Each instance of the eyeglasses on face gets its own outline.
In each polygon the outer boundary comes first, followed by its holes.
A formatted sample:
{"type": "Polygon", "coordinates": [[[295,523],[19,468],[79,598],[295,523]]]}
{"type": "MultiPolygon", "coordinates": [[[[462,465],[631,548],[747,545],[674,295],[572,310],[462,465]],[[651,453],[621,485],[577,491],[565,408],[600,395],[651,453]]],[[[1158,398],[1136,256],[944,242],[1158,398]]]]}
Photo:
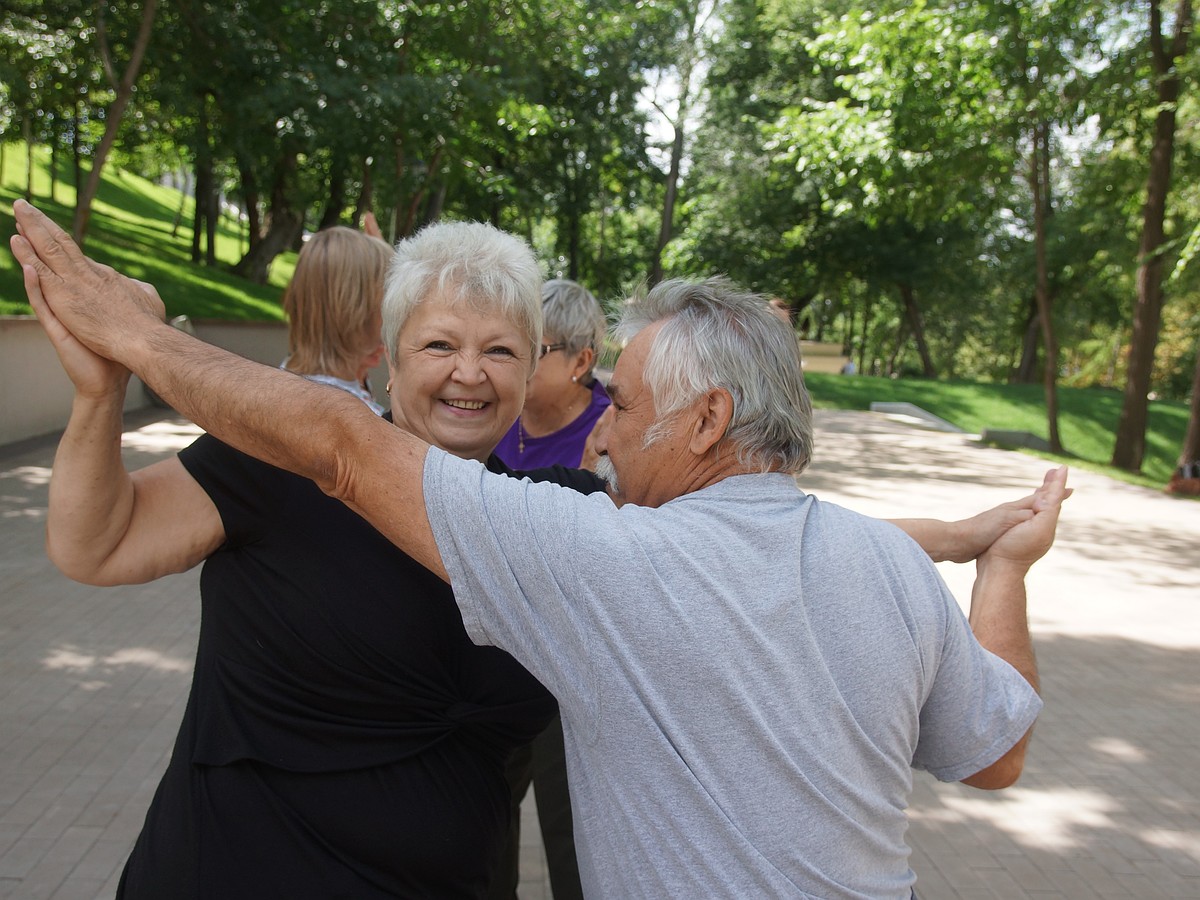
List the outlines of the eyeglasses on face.
{"type": "Polygon", "coordinates": [[[551,344],[541,344],[539,350],[539,359],[543,358],[551,352],[565,349],[567,345],[566,343],[553,343],[551,344]]]}

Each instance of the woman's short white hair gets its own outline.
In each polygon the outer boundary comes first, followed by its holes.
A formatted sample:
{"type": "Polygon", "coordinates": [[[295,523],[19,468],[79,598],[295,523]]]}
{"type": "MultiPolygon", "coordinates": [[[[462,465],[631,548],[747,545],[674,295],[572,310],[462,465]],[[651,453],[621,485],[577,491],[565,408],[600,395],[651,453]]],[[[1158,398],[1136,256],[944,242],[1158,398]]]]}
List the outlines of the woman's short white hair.
{"type": "Polygon", "coordinates": [[[595,296],[579,283],[566,279],[553,279],[545,282],[542,287],[543,315],[544,334],[552,340],[564,343],[567,355],[573,355],[589,347],[595,352],[594,362],[599,356],[607,330],[607,323],[602,306],[595,296]]]}
{"type": "Polygon", "coordinates": [[[649,324],[664,322],[649,348],[643,377],[655,404],[657,421],[647,434],[647,445],[670,432],[673,417],[710,389],[727,389],[733,400],[733,415],[725,436],[737,450],[739,460],[750,469],[799,473],[810,463],[813,446],[811,400],[804,384],[800,352],[794,331],[769,310],[765,297],[739,290],[725,278],[712,278],[702,281],[671,280],[658,285],[643,296],[633,298],[624,308],[615,335],[625,343],[649,324]]]}
{"type": "Polygon", "coordinates": [[[385,284],[382,314],[384,344],[391,358],[395,359],[400,331],[417,305],[436,296],[453,304],[463,303],[470,308],[501,314],[529,337],[531,368],[536,364],[542,333],[541,268],[528,244],[521,239],[483,222],[438,222],[397,243],[385,284]]]}

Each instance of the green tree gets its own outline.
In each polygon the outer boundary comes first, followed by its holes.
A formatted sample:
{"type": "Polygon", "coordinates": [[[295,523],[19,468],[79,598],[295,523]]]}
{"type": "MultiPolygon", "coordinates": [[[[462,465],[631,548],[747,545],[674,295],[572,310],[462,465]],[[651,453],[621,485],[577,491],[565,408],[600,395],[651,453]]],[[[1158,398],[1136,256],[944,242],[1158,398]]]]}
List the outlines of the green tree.
{"type": "Polygon", "coordinates": [[[1144,457],[1149,387],[1161,322],[1166,253],[1169,249],[1165,226],[1175,144],[1177,106],[1183,85],[1183,77],[1178,65],[1186,54],[1194,17],[1191,0],[1179,0],[1174,12],[1174,23],[1170,34],[1165,34],[1160,0],[1148,0],[1148,47],[1154,115],[1153,135],[1149,155],[1138,262],[1137,290],[1126,384],[1111,464],[1131,471],[1139,471],[1144,457]]]}
{"type": "Polygon", "coordinates": [[[97,34],[97,45],[104,72],[114,97],[104,112],[104,133],[94,151],[87,181],[78,193],[73,220],[72,235],[77,244],[84,245],[91,214],[92,204],[99,186],[102,171],[117,137],[123,116],[131,100],[150,38],[157,9],[157,0],[141,0],[141,8],[136,31],[127,45],[128,57],[119,76],[113,43],[110,39],[108,5],[101,0],[96,8],[97,34]]]}

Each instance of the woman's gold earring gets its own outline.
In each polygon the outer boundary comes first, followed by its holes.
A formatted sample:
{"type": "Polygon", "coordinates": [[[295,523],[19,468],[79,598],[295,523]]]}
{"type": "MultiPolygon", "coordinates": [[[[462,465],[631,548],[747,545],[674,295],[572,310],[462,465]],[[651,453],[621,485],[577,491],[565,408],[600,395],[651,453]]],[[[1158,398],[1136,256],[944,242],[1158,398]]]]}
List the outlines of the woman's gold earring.
{"type": "Polygon", "coordinates": [[[392,384],[390,379],[385,386],[385,393],[390,396],[392,384]]]}

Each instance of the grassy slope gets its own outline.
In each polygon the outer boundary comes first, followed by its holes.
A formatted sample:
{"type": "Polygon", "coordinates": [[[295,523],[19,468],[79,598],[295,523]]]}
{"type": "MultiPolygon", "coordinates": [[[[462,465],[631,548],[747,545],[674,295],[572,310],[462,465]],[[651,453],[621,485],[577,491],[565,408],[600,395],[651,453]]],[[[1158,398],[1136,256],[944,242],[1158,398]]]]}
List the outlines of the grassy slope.
{"type": "MultiPolygon", "coordinates": [[[[223,220],[217,243],[218,267],[210,268],[190,263],[190,200],[185,203],[181,226],[173,237],[171,229],[180,205],[180,194],[109,166],[95,209],[87,245],[89,254],[127,274],[157,285],[171,315],[240,320],[282,320],[279,297],[296,264],[292,253],[275,260],[269,286],[254,286],[228,272],[241,254],[241,242],[231,222],[223,220]]],[[[814,375],[807,377],[817,405],[866,410],[872,401],[905,401],[914,403],[974,434],[987,427],[1020,430],[1047,435],[1041,387],[814,375]]],[[[1186,426],[1187,410],[1183,403],[1152,402],[1144,476],[1132,476],[1107,469],[1121,400],[1115,391],[1060,389],[1060,430],[1072,464],[1102,470],[1134,483],[1161,488],[1173,471],[1186,426]]],[[[0,235],[13,233],[11,205],[24,188],[24,146],[11,143],[4,148],[3,177],[0,181],[0,235]]],[[[35,203],[65,227],[69,225],[75,195],[64,172],[52,203],[44,148],[40,148],[41,158],[34,181],[35,203]]],[[[29,314],[19,273],[9,252],[0,252],[0,314],[29,314]]]]}
{"type": "MultiPolygon", "coordinates": [[[[241,243],[233,222],[223,218],[216,242],[218,266],[211,268],[190,262],[191,200],[186,201],[181,226],[172,233],[181,198],[178,192],[109,166],[94,207],[87,243],[88,254],[128,275],[155,284],[164,300],[169,315],[238,320],[283,320],[279,297],[294,268],[294,253],[281,256],[273,265],[268,286],[253,285],[228,271],[241,255],[241,243]]],[[[50,181],[45,148],[40,148],[35,170],[33,203],[69,231],[76,193],[62,164],[54,200],[50,200],[50,181]]],[[[2,177],[0,181],[0,234],[10,235],[14,229],[11,209],[13,201],[24,194],[24,145],[9,144],[4,147],[2,177]]],[[[0,314],[29,314],[19,272],[10,253],[0,253],[0,314]]]]}

